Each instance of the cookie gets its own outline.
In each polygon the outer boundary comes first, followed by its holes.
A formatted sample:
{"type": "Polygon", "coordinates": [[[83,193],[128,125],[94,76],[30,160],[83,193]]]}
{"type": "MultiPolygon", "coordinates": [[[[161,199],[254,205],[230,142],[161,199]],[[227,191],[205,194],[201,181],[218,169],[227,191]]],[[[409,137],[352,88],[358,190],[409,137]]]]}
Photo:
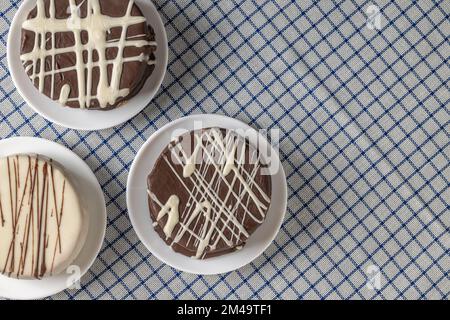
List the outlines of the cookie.
{"type": "Polygon", "coordinates": [[[131,0],[37,0],[37,5],[29,14],[22,26],[21,59],[26,72],[37,89],[53,100],[59,101],[62,105],[75,108],[109,110],[119,106],[139,92],[154,69],[156,44],[154,33],[137,5],[131,0]]]}
{"type": "Polygon", "coordinates": [[[85,242],[88,226],[88,221],[81,206],[77,192],[61,166],[52,161],[39,156],[29,155],[17,155],[0,159],[0,273],[10,277],[30,279],[38,279],[63,272],[76,258],[85,242]]]}
{"type": "Polygon", "coordinates": [[[260,152],[234,131],[216,128],[208,128],[187,133],[178,137],[165,148],[148,177],[148,201],[150,213],[154,228],[164,241],[175,251],[187,256],[199,259],[203,259],[220,255],[241,249],[251,235],[264,221],[270,206],[271,194],[271,176],[265,174],[260,152]]]}

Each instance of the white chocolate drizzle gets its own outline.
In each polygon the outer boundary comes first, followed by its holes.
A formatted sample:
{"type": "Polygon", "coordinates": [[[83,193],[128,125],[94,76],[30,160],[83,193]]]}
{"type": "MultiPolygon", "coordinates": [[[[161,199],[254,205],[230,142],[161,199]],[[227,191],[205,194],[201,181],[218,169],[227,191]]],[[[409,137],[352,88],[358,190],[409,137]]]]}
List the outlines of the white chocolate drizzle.
{"type": "Polygon", "coordinates": [[[69,84],[64,84],[61,89],[61,91],[59,99],[59,103],[65,105],[68,99],[70,92],[70,88],[69,84]]]}
{"type": "MultiPolygon", "coordinates": [[[[187,245],[193,242],[196,252],[193,258],[203,259],[208,251],[213,251],[222,239],[229,247],[235,247],[239,251],[242,247],[243,239],[247,239],[249,234],[244,226],[244,221],[250,219],[259,224],[263,222],[270,203],[270,198],[256,182],[255,178],[260,171],[261,166],[260,155],[256,149],[248,148],[249,159],[245,159],[247,142],[229,129],[224,137],[220,129],[212,128],[206,130],[194,132],[194,147],[191,154],[187,155],[178,138],[170,147],[173,162],[164,156],[165,161],[189,197],[182,212],[177,212],[179,227],[176,232],[167,234],[168,229],[174,231],[173,219],[168,219],[164,227],[165,236],[172,238],[172,246],[187,235],[187,245]],[[227,193],[219,197],[219,187],[227,186],[227,193]],[[183,167],[182,174],[174,167],[174,163],[180,163],[183,167]],[[207,180],[204,175],[213,168],[212,177],[207,180]],[[256,208],[256,212],[251,212],[248,208],[252,202],[256,208]],[[251,161],[252,165],[248,166],[248,172],[243,164],[247,161],[251,161]],[[239,209],[245,213],[239,219],[236,214],[239,209]],[[233,173],[231,180],[225,177],[233,173]],[[188,187],[187,181],[191,182],[192,187],[188,187]],[[198,159],[200,154],[205,159],[198,159]]],[[[176,195],[171,195],[166,204],[162,204],[157,198],[155,194],[148,190],[149,196],[161,208],[157,220],[165,214],[174,210],[167,211],[174,197],[180,198],[176,195]]],[[[177,208],[183,204],[177,202],[177,208]]]]}
{"type": "Polygon", "coordinates": [[[75,0],[69,0],[70,17],[66,19],[56,19],[55,14],[55,0],[50,0],[49,17],[46,17],[44,0],[37,0],[37,13],[35,17],[24,22],[22,28],[35,33],[34,47],[32,51],[21,55],[26,72],[32,71],[30,78],[33,82],[38,78],[38,88],[40,92],[44,91],[45,76],[51,76],[51,98],[63,104],[72,101],[78,101],[80,108],[90,108],[92,99],[97,99],[101,108],[114,104],[118,98],[127,96],[130,90],[128,88],[120,89],[120,84],[124,63],[135,61],[145,61],[149,66],[155,63],[146,54],[124,58],[123,53],[126,47],[156,46],[156,42],[133,38],[145,37],[145,34],[134,36],[126,38],[128,27],[145,22],[145,17],[131,15],[134,1],[130,0],[125,15],[121,17],[112,17],[102,14],[99,1],[100,0],[85,0],[76,6],[75,0]],[[76,71],[77,77],[78,97],[69,98],[72,89],[66,84],[62,86],[59,98],[54,96],[55,82],[55,75],[69,71],[76,71]],[[55,34],[61,32],[72,32],[75,40],[75,46],[60,48],[55,48],[55,34]],[[55,55],[74,52],[77,60],[74,66],[58,69],[56,68],[55,55]],[[99,79],[96,90],[96,95],[92,95],[93,68],[99,68],[99,79]],[[107,40],[107,36],[113,28],[121,27],[121,34],[119,39],[107,40]],[[115,58],[107,61],[106,48],[117,48],[117,54],[115,58]],[[87,16],[82,18],[78,9],[87,1],[87,16]],[[88,33],[88,42],[83,45],[80,34],[84,31],[88,33]],[[51,67],[49,71],[45,71],[44,65],[47,57],[50,57],[51,67]],[[112,65],[112,73],[110,81],[108,79],[108,65],[112,65]],[[93,51],[97,51],[98,61],[93,61],[93,51]],[[83,52],[87,52],[87,64],[83,60],[83,52]],[[50,40],[51,48],[47,50],[46,45],[50,40]],[[50,37],[43,41],[48,33],[50,33],[50,37]]]}
{"type": "Polygon", "coordinates": [[[165,205],[161,205],[158,200],[154,195],[150,194],[150,195],[154,201],[158,201],[159,205],[161,206],[161,210],[159,212],[157,216],[157,222],[166,215],[168,215],[167,221],[163,229],[164,232],[167,238],[169,238],[174,228],[179,221],[179,215],[178,210],[179,202],[179,198],[175,195],[170,196],[165,205]]]}

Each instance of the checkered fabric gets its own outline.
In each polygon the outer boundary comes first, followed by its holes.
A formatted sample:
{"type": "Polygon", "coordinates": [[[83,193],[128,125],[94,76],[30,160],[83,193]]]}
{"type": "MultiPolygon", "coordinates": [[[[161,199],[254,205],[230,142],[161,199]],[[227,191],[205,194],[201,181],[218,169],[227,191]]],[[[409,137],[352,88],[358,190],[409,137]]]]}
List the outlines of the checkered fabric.
{"type": "Polygon", "coordinates": [[[450,1],[381,1],[373,2],[351,1],[226,0],[220,1],[154,0],[167,28],[170,52],[167,75],[157,96],[141,114],[121,126],[97,132],[79,132],[54,125],[33,112],[20,97],[10,78],[6,58],[7,29],[21,1],[1,0],[0,5],[0,137],[37,136],[56,141],[72,149],[88,163],[102,185],[107,202],[108,222],[105,243],[97,260],[82,282],[82,290],[65,290],[53,299],[225,299],[406,298],[448,299],[450,292],[449,228],[450,224],[449,65],[450,1]],[[150,135],[168,122],[194,113],[216,113],[238,118],[255,128],[281,129],[280,155],[287,175],[288,207],[283,225],[274,243],[254,262],[234,272],[218,276],[199,276],[178,272],[152,256],[136,236],[128,218],[125,198],[127,174],[136,153],[150,135]],[[367,286],[367,278],[380,269],[379,288],[367,286]],[[368,20],[372,3],[379,8],[381,15],[368,20]]]}

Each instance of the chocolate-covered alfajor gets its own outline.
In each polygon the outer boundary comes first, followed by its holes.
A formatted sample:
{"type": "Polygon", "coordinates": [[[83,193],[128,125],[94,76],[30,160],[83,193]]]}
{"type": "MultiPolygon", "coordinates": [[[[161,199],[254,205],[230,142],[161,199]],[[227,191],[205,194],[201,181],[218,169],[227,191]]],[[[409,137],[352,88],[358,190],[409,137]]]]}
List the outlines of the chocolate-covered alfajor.
{"type": "Polygon", "coordinates": [[[148,177],[148,203],[153,226],[162,239],[175,251],[187,256],[199,259],[203,259],[220,255],[241,249],[254,231],[264,222],[270,205],[271,195],[271,176],[266,174],[260,152],[234,131],[216,128],[209,128],[189,132],[174,139],[163,151],[148,177]]]}
{"type": "Polygon", "coordinates": [[[156,44],[153,29],[149,26],[139,7],[131,0],[37,0],[37,4],[22,25],[21,58],[26,72],[37,89],[50,98],[66,106],[75,108],[109,110],[118,106],[138,93],[154,69],[156,44]]]}
{"type": "Polygon", "coordinates": [[[76,258],[85,242],[88,226],[87,218],[82,210],[77,193],[61,166],[50,160],[40,156],[22,155],[0,158],[0,273],[9,277],[29,279],[38,279],[63,272],[76,258]]]}

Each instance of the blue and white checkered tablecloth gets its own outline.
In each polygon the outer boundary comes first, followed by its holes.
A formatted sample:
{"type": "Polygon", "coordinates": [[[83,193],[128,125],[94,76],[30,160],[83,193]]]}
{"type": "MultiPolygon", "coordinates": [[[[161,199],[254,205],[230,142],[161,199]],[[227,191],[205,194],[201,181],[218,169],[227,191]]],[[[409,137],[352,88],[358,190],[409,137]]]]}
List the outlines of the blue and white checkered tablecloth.
{"type": "Polygon", "coordinates": [[[7,32],[20,1],[0,0],[0,137],[37,136],[56,141],[72,149],[88,163],[103,187],[107,203],[108,221],[105,243],[97,260],[82,282],[82,289],[61,292],[54,299],[169,299],[346,298],[448,298],[450,293],[449,269],[450,221],[449,65],[450,1],[378,1],[374,2],[350,1],[224,0],[220,1],[154,0],[166,25],[170,51],[168,71],[161,90],[145,110],[131,121],[112,129],[95,132],[79,132],[54,125],[33,112],[18,94],[10,78],[6,58],[7,32]],[[150,135],[165,124],[182,116],[196,113],[218,113],[240,119],[256,128],[281,128],[280,155],[286,172],[289,194],[287,214],[279,235],[267,251],[252,263],[234,272],[218,276],[199,276],[178,272],[153,257],[139,241],[128,219],[125,197],[127,173],[136,153],[150,135]],[[379,288],[368,288],[367,280],[379,268],[379,288]],[[376,5],[382,14],[367,22],[370,5],[376,5]]]}

